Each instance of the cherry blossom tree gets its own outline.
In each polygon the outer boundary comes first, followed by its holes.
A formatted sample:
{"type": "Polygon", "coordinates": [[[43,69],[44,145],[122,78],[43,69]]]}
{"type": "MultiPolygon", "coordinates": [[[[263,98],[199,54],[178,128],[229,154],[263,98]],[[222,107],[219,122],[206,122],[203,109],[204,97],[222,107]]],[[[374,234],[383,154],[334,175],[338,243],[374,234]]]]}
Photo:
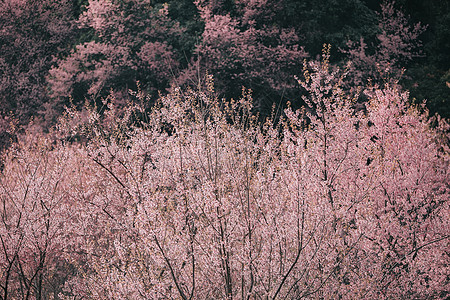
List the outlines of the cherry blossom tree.
{"type": "Polygon", "coordinates": [[[278,11],[283,9],[282,3],[275,1],[235,1],[234,5],[224,1],[196,1],[201,18],[205,24],[205,28],[195,51],[196,58],[191,65],[178,79],[178,84],[188,84],[198,88],[198,80],[202,78],[206,70],[215,76],[216,90],[223,95],[238,97],[243,86],[254,91],[258,98],[258,105],[260,110],[269,111],[273,100],[288,95],[295,85],[292,75],[300,68],[302,60],[307,56],[302,47],[298,45],[300,39],[294,29],[278,26],[274,19],[278,11]]]}
{"type": "Polygon", "coordinates": [[[70,95],[76,103],[84,103],[85,98],[97,100],[106,95],[113,89],[126,95],[129,88],[136,87],[136,81],[140,81],[142,87],[149,92],[153,92],[167,88],[170,80],[174,77],[178,66],[176,48],[183,30],[178,23],[173,21],[169,18],[167,5],[154,7],[149,0],[129,0],[125,1],[105,0],[91,0],[87,5],[85,10],[80,16],[78,22],[80,28],[91,33],[92,37],[76,46],[69,56],[59,61],[58,65],[51,69],[48,79],[51,90],[51,95],[57,103],[66,104],[70,95]]]}
{"type": "Polygon", "coordinates": [[[371,257],[365,269],[370,270],[370,262],[373,258],[380,260],[377,267],[372,274],[376,282],[376,288],[365,292],[375,298],[375,289],[386,297],[415,298],[448,297],[448,254],[444,251],[449,245],[448,215],[449,211],[448,194],[449,185],[448,134],[448,123],[438,119],[436,129],[444,134],[440,137],[436,136],[427,114],[418,113],[421,108],[407,106],[407,94],[398,92],[397,88],[389,88],[375,93],[368,106],[368,119],[372,123],[368,124],[366,140],[370,154],[366,163],[371,165],[373,174],[378,174],[377,187],[371,195],[370,202],[373,206],[372,224],[367,237],[373,241],[373,251],[378,255],[371,257]]]}
{"type": "MultiPolygon", "coordinates": [[[[409,298],[446,297],[448,281],[448,255],[445,251],[449,244],[448,217],[449,208],[448,195],[449,180],[448,167],[448,123],[438,118],[435,128],[424,107],[415,107],[408,104],[408,94],[400,92],[398,86],[388,87],[368,94],[367,112],[361,111],[357,112],[352,109],[356,97],[346,99],[339,87],[341,78],[329,73],[327,64],[312,64],[313,74],[305,70],[306,81],[302,83],[312,97],[304,100],[313,109],[306,112],[309,130],[293,130],[297,135],[306,137],[297,143],[307,149],[312,148],[316,156],[311,165],[321,186],[316,193],[329,200],[331,207],[333,230],[338,231],[344,245],[361,238],[361,242],[354,244],[346,262],[339,266],[335,279],[340,279],[338,290],[340,295],[351,298],[381,297],[392,298],[409,298]]],[[[297,120],[298,113],[288,113],[288,119],[297,120]]],[[[296,121],[296,128],[301,128],[306,124],[296,121]]]]}
{"type": "Polygon", "coordinates": [[[94,111],[76,134],[84,134],[89,142],[78,152],[84,160],[77,178],[71,181],[70,194],[82,204],[74,213],[74,248],[78,249],[78,274],[66,283],[66,295],[79,295],[89,298],[222,298],[261,298],[284,299],[315,298],[445,298],[448,294],[448,205],[448,124],[440,119],[433,125],[424,108],[409,105],[407,95],[394,86],[366,92],[369,99],[366,110],[355,110],[354,105],[359,96],[346,93],[342,86],[345,74],[330,66],[328,52],[324,51],[324,61],[305,64],[304,79],[298,81],[307,92],[304,100],[307,106],[302,110],[287,109],[283,120],[276,124],[270,118],[262,125],[252,113],[252,97],[245,89],[241,100],[228,102],[215,97],[211,79],[207,79],[208,89],[204,92],[177,89],[160,99],[143,124],[139,122],[139,107],[132,107],[120,118],[110,100],[104,118],[94,111]]]}
{"type": "Polygon", "coordinates": [[[65,244],[64,239],[71,233],[67,231],[66,223],[71,222],[70,211],[72,210],[66,194],[71,174],[71,167],[76,167],[71,155],[72,148],[58,147],[54,152],[51,139],[33,134],[21,135],[19,141],[9,148],[3,158],[4,166],[0,175],[0,219],[0,299],[57,299],[57,295],[61,292],[65,281],[69,276],[71,272],[70,266],[64,258],[65,244]]]}
{"type": "Polygon", "coordinates": [[[376,37],[377,43],[369,46],[362,36],[360,41],[349,41],[347,44],[348,49],[341,49],[341,51],[347,54],[349,59],[352,63],[352,74],[350,78],[352,79],[351,85],[367,85],[368,78],[374,83],[381,84],[398,81],[403,74],[406,63],[421,55],[421,42],[419,38],[421,34],[425,31],[426,27],[419,23],[415,24],[410,24],[410,19],[399,10],[395,8],[395,2],[384,2],[381,6],[381,11],[378,15],[378,24],[379,32],[376,37]]]}
{"type": "Polygon", "coordinates": [[[47,0],[42,1],[20,0],[3,0],[0,7],[0,113],[4,118],[12,112],[19,120],[21,124],[26,124],[32,116],[36,119],[43,118],[51,118],[55,116],[46,116],[46,110],[45,105],[48,101],[45,76],[52,65],[53,57],[63,52],[70,40],[69,37],[74,37],[72,14],[70,2],[65,0],[61,1],[47,0]]]}
{"type": "MultiPolygon", "coordinates": [[[[410,105],[407,93],[394,83],[363,90],[345,88],[349,67],[343,71],[330,64],[330,48],[327,44],[320,61],[304,62],[302,79],[295,80],[304,93],[304,108],[297,109],[287,106],[280,119],[273,114],[264,120],[256,114],[251,92],[244,88],[240,98],[228,100],[217,97],[212,76],[207,75],[198,90],[175,88],[167,95],[161,96],[150,111],[144,104],[152,102],[144,89],[125,96],[116,93],[96,99],[103,109],[87,104],[81,110],[76,104],[66,109],[55,129],[46,135],[33,132],[19,136],[17,141],[3,156],[4,167],[0,176],[0,289],[2,298],[173,299],[300,299],[447,298],[449,281],[449,124],[438,117],[430,118],[425,107],[410,105]],[[358,103],[362,96],[368,100],[358,103]]],[[[158,65],[153,59],[170,47],[156,36],[167,24],[167,9],[144,11],[155,17],[134,18],[142,8],[150,8],[148,1],[100,1],[91,1],[79,21],[94,30],[98,40],[79,44],[69,57],[51,70],[53,93],[59,97],[77,91],[71,80],[84,85],[94,98],[141,61],[158,71],[158,65]],[[136,40],[129,40],[133,28],[139,28],[136,40]]],[[[248,46],[248,54],[259,49],[270,52],[274,49],[255,38],[251,44],[246,37],[258,31],[265,38],[271,37],[264,22],[271,14],[261,14],[270,1],[238,1],[232,14],[224,14],[224,2],[200,2],[196,3],[207,22],[202,46],[214,65],[229,57],[221,52],[248,46]]],[[[230,62],[238,71],[239,52],[230,62]]],[[[167,35],[177,36],[179,28],[167,35]]],[[[292,49],[299,56],[303,51],[292,49]]]]}

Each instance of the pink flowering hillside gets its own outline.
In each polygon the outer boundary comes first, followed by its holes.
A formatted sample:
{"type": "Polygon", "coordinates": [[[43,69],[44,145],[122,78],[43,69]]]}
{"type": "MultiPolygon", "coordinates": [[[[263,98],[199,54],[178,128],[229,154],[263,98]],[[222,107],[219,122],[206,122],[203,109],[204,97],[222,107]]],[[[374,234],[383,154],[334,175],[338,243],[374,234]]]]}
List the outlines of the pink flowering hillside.
{"type": "MultiPolygon", "coordinates": [[[[395,85],[365,91],[367,101],[356,105],[360,95],[347,93],[342,88],[345,74],[330,65],[326,54],[323,61],[305,64],[303,77],[297,81],[304,92],[304,108],[297,110],[288,106],[280,118],[269,118],[262,122],[254,112],[252,95],[245,88],[239,100],[226,100],[215,97],[212,76],[207,77],[205,90],[175,89],[166,96],[161,96],[149,112],[130,102],[119,110],[113,104],[124,99],[104,98],[102,107],[87,107],[81,111],[69,108],[54,129],[47,135],[22,134],[2,157],[4,164],[0,177],[0,299],[445,299],[449,297],[450,228],[449,125],[438,117],[430,118],[425,107],[411,105],[405,92],[395,85]]],[[[129,96],[145,102],[145,94],[138,92],[129,96]]],[[[221,21],[234,23],[225,17],[221,21]]]]}

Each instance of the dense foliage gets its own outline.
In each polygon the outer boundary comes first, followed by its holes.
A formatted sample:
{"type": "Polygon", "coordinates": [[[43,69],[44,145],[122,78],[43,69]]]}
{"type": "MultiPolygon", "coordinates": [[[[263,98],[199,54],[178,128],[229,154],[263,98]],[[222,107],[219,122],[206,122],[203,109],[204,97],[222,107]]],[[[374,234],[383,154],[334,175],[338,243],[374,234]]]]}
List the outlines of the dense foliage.
{"type": "MultiPolygon", "coordinates": [[[[442,119],[429,120],[426,108],[408,104],[408,95],[394,86],[368,91],[364,110],[355,108],[358,94],[347,94],[342,87],[344,73],[330,68],[327,55],[322,63],[312,62],[304,67],[305,109],[285,109],[285,117],[277,122],[270,118],[261,124],[252,112],[252,98],[246,90],[239,100],[227,102],[215,97],[211,78],[207,78],[207,91],[176,90],[158,100],[151,112],[130,103],[125,110],[116,110],[111,97],[104,100],[106,110],[100,115],[95,108],[79,111],[69,108],[55,130],[45,138],[27,134],[5,154],[5,168],[0,178],[1,199],[0,216],[0,283],[2,299],[16,298],[161,299],[230,299],[234,298],[277,299],[423,299],[448,297],[449,277],[449,125],[442,119]]],[[[142,92],[131,96],[145,98],[142,92]]]]}
{"type": "Polygon", "coordinates": [[[64,55],[65,49],[68,45],[68,38],[74,35],[73,24],[71,17],[71,7],[68,1],[57,1],[51,0],[39,1],[17,0],[5,0],[0,2],[0,120],[12,112],[25,123],[30,120],[31,115],[46,114],[48,99],[46,77],[53,62],[53,56],[64,55]]]}

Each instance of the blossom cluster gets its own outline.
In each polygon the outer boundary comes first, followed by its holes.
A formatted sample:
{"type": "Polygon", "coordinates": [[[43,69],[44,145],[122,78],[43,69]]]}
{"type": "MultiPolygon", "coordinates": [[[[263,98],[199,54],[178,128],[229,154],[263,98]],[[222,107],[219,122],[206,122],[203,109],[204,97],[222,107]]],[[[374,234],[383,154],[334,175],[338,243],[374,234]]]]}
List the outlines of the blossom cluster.
{"type": "MultiPolygon", "coordinates": [[[[409,105],[408,95],[395,86],[368,91],[364,109],[355,109],[359,94],[347,94],[342,87],[344,74],[330,67],[326,52],[322,63],[306,63],[300,84],[306,91],[305,108],[297,110],[288,107],[280,119],[268,118],[262,122],[253,112],[251,93],[245,89],[239,100],[226,100],[216,97],[211,76],[206,77],[207,89],[198,91],[177,88],[157,101],[151,111],[130,103],[125,111],[115,109],[112,97],[104,100],[104,114],[89,106],[82,112],[69,108],[56,129],[45,137],[25,136],[4,155],[5,166],[0,177],[0,293],[1,298],[108,299],[268,299],[354,299],[447,298],[449,281],[449,125],[442,119],[429,120],[425,108],[409,105]]],[[[130,96],[145,100],[144,93],[136,92],[130,96]]]]}

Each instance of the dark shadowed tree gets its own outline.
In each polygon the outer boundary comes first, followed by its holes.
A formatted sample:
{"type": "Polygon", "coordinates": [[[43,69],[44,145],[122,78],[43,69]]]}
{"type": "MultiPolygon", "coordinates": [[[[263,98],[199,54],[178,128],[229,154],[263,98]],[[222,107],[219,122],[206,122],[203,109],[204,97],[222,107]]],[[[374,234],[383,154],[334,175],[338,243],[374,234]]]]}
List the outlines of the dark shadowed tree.
{"type": "Polygon", "coordinates": [[[21,124],[25,124],[32,116],[41,118],[45,118],[46,104],[48,102],[46,82],[45,78],[52,64],[54,56],[63,53],[70,42],[70,38],[74,38],[72,11],[72,7],[69,1],[64,0],[60,1],[50,0],[37,1],[29,0],[2,0],[0,4],[0,113],[3,117],[11,112],[19,119],[21,124]]]}
{"type": "Polygon", "coordinates": [[[241,0],[232,2],[228,1],[195,1],[205,26],[202,36],[195,50],[195,58],[189,67],[179,79],[180,83],[198,85],[199,75],[207,71],[214,75],[218,93],[232,97],[238,97],[243,86],[252,90],[258,100],[256,109],[266,113],[270,110],[272,103],[285,97],[292,96],[296,86],[293,76],[301,67],[302,60],[308,55],[299,44],[299,37],[293,27],[284,27],[276,21],[276,17],[284,8],[282,2],[266,0],[241,0]]]}
{"type": "Polygon", "coordinates": [[[178,71],[179,60],[181,56],[179,49],[183,30],[178,23],[171,20],[168,15],[168,8],[166,4],[153,6],[152,1],[144,0],[110,1],[98,0],[90,0],[79,17],[78,23],[81,29],[87,30],[92,33],[86,36],[86,40],[77,45],[68,56],[60,60],[57,65],[50,71],[49,81],[51,96],[58,105],[66,103],[70,95],[77,104],[84,103],[84,99],[97,100],[106,95],[113,89],[119,93],[126,94],[129,88],[135,88],[138,80],[145,92],[154,93],[168,87],[170,81],[178,71]]]}

